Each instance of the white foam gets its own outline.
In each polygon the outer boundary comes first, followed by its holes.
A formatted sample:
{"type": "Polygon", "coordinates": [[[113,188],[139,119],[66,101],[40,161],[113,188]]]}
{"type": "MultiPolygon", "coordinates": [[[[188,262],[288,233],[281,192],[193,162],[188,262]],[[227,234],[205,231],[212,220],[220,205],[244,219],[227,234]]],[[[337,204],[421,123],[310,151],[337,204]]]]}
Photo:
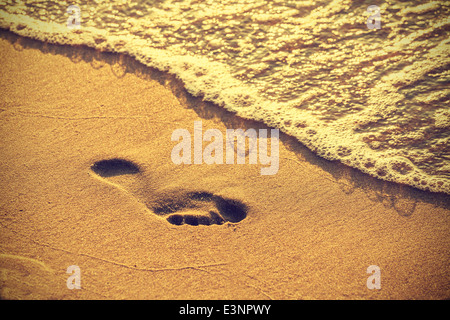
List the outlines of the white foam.
{"type": "Polygon", "coordinates": [[[157,3],[151,8],[143,6],[138,0],[124,7],[120,2],[98,1],[94,11],[87,5],[81,5],[82,28],[71,30],[65,25],[67,15],[50,22],[47,16],[65,12],[66,8],[50,9],[39,3],[41,15],[30,11],[30,7],[0,6],[0,26],[23,36],[58,44],[83,45],[102,50],[129,54],[146,65],[177,75],[190,93],[215,103],[245,118],[262,121],[295,137],[319,155],[331,160],[337,160],[378,178],[411,185],[424,190],[450,193],[448,110],[449,89],[444,86],[450,75],[444,70],[449,61],[450,44],[444,31],[450,23],[447,17],[450,7],[444,2],[435,1],[428,5],[418,6],[411,1],[389,6],[381,4],[382,26],[380,30],[365,30],[366,8],[348,1],[331,1],[325,4],[312,1],[300,6],[296,1],[269,2],[256,0],[219,2],[209,1],[191,3],[186,0],[157,3]],[[405,19],[416,22],[406,29],[398,17],[398,8],[405,19]]]}

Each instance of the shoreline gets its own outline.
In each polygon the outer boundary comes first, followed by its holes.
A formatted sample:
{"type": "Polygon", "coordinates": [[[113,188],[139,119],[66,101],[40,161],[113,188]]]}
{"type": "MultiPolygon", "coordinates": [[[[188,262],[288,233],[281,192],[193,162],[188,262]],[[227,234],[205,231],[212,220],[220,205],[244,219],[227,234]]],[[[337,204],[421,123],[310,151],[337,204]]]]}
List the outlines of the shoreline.
{"type": "Polygon", "coordinates": [[[2,160],[2,206],[0,262],[6,274],[1,293],[2,298],[113,299],[354,299],[448,299],[449,202],[447,194],[434,193],[374,178],[342,164],[318,157],[291,137],[280,132],[280,168],[276,175],[263,178],[259,176],[259,166],[196,166],[176,167],[170,161],[170,151],[176,143],[170,141],[170,133],[177,128],[191,128],[195,121],[202,120],[205,128],[269,129],[261,123],[242,119],[219,107],[188,94],[175,77],[146,67],[131,58],[111,53],[100,53],[88,48],[71,48],[41,43],[2,30],[0,39],[3,62],[1,110],[2,160]],[[218,226],[174,226],[149,211],[154,202],[173,198],[181,199],[192,190],[204,190],[224,199],[234,199],[249,207],[248,217],[237,224],[229,223],[218,226]],[[143,172],[105,179],[94,175],[89,169],[94,162],[114,157],[126,159],[139,165],[143,172]],[[83,273],[81,290],[67,290],[65,269],[71,265],[79,265],[83,273]],[[366,268],[373,264],[381,266],[382,290],[366,289],[366,268]],[[117,282],[109,281],[112,273],[117,282]],[[43,277],[48,283],[40,286],[43,277]]]}
{"type": "MultiPolygon", "coordinates": [[[[1,27],[12,31],[19,35],[52,44],[94,48],[100,52],[119,53],[118,57],[132,56],[134,65],[138,60],[148,67],[172,73],[182,80],[184,88],[195,95],[205,96],[207,100],[239,115],[243,118],[256,120],[269,126],[277,128],[291,136],[323,158],[333,161],[337,160],[364,173],[382,180],[409,185],[422,190],[450,194],[450,188],[445,173],[445,167],[429,171],[421,163],[433,160],[445,162],[441,155],[445,149],[421,160],[411,153],[406,157],[400,152],[395,152],[398,148],[407,153],[407,149],[402,150],[400,145],[395,146],[395,140],[410,139],[409,135],[398,137],[403,130],[399,127],[396,134],[385,138],[383,132],[378,135],[364,135],[357,138],[357,132],[367,130],[366,126],[377,119],[377,114],[392,113],[401,100],[408,101],[403,94],[397,92],[403,83],[394,79],[403,77],[401,73],[387,76],[385,80],[373,87],[366,103],[370,107],[360,113],[350,114],[332,123],[325,124],[308,109],[297,107],[291,108],[293,104],[311,99],[309,95],[299,97],[297,102],[285,103],[272,101],[257,94],[254,87],[245,83],[228,73],[226,65],[219,63],[210,68],[206,76],[204,66],[209,60],[204,57],[175,54],[159,49],[145,47],[144,51],[140,51],[142,44],[140,38],[130,34],[130,39],[122,38],[110,38],[104,34],[104,30],[91,27],[75,29],[68,33],[65,25],[43,22],[27,16],[19,15],[20,21],[16,21],[9,13],[0,19],[1,27]],[[220,73],[220,79],[215,75],[220,73]],[[355,123],[353,117],[357,118],[355,123]]],[[[444,111],[435,115],[436,128],[444,129],[449,117],[444,111]]],[[[439,61],[445,47],[431,49],[432,55],[429,59],[439,61]]],[[[434,144],[429,140],[427,144],[435,147],[425,150],[415,150],[420,153],[435,149],[440,150],[442,143],[434,144]]],[[[442,69],[443,65],[436,65],[432,68],[442,69]]],[[[413,73],[407,76],[415,78],[417,74],[413,73]]],[[[395,50],[395,44],[388,51],[395,50]]],[[[384,132],[391,132],[388,127],[384,132]]],[[[419,99],[420,106],[424,101],[419,99]]],[[[315,91],[312,96],[319,95],[315,91]]],[[[379,62],[371,61],[375,65],[379,62]]]]}

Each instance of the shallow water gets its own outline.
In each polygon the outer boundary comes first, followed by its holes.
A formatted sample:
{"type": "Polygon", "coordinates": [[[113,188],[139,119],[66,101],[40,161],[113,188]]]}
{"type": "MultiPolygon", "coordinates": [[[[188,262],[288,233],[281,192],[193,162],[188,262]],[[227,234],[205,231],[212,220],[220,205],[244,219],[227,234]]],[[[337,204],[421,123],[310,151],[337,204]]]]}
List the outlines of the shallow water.
{"type": "Polygon", "coordinates": [[[420,4],[416,1],[387,1],[380,4],[381,29],[369,29],[367,8],[374,1],[270,1],[266,0],[192,1],[80,1],[80,28],[68,28],[74,21],[66,10],[72,2],[38,1],[0,3],[0,26],[21,35],[58,44],[85,45],[102,50],[129,54],[145,64],[177,75],[192,94],[216,103],[246,118],[262,121],[295,137],[320,156],[342,162],[378,178],[411,185],[421,189],[450,193],[450,83],[449,56],[450,4],[445,1],[433,1],[420,4]]]}

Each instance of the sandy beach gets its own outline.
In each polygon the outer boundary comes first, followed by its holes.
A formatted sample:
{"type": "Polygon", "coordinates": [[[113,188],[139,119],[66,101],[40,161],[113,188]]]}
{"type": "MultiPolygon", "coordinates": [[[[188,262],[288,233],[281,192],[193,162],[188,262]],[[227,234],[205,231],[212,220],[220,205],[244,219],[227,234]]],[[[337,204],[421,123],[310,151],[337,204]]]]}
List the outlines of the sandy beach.
{"type": "Polygon", "coordinates": [[[45,44],[2,31],[0,35],[1,86],[0,98],[0,295],[2,299],[296,299],[450,299],[450,201],[448,195],[428,192],[376,179],[341,164],[320,158],[289,136],[280,133],[279,170],[275,175],[260,175],[261,164],[205,164],[175,165],[171,159],[171,151],[177,142],[171,141],[172,131],[182,128],[193,131],[195,121],[202,121],[203,129],[270,129],[259,123],[241,119],[223,109],[191,96],[184,90],[181,82],[170,75],[148,68],[125,56],[99,52],[83,47],[68,47],[45,44]],[[240,222],[208,225],[175,225],[153,211],[172,203],[181,216],[191,209],[187,203],[202,201],[199,211],[225,203],[245,206],[246,216],[240,222]],[[107,159],[120,159],[139,168],[138,172],[102,176],[92,170],[94,164],[107,159]],[[367,270],[373,264],[381,269],[381,289],[367,289],[367,270]],[[80,266],[81,274],[81,290],[69,290],[67,268],[72,265],[80,266]]]}

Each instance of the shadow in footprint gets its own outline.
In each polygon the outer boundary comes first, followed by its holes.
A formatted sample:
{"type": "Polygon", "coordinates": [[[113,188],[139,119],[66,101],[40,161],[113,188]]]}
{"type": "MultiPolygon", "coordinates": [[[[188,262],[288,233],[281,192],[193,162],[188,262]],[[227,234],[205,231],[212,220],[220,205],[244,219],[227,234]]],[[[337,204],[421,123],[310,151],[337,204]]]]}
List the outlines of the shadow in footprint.
{"type": "Polygon", "coordinates": [[[102,177],[111,177],[119,175],[131,174],[135,174],[141,172],[138,166],[129,161],[115,158],[115,159],[102,160],[95,163],[91,168],[95,173],[102,177]]]}
{"type": "MultiPolygon", "coordinates": [[[[177,190],[175,191],[167,192],[149,203],[150,199],[144,199],[148,208],[155,214],[164,218],[170,223],[174,225],[181,225],[185,224],[193,226],[204,225],[220,225],[226,222],[236,223],[246,218],[248,209],[246,205],[235,199],[227,199],[209,192],[201,191],[188,192],[177,190]]],[[[91,170],[98,175],[104,178],[108,178],[121,175],[140,173],[140,168],[135,164],[127,160],[116,158],[96,162],[91,166],[91,170]]]]}
{"type": "Polygon", "coordinates": [[[200,191],[198,192],[190,192],[180,195],[175,199],[171,197],[162,198],[151,208],[155,214],[162,216],[167,216],[167,221],[172,224],[177,225],[185,224],[194,226],[201,225],[220,225],[226,222],[236,223],[246,218],[248,209],[246,205],[234,199],[227,199],[208,192],[200,191]]]}
{"type": "Polygon", "coordinates": [[[237,200],[227,199],[217,196],[215,196],[214,199],[218,210],[222,217],[226,220],[233,223],[238,222],[242,220],[246,217],[247,213],[247,209],[245,205],[237,200]]]}

